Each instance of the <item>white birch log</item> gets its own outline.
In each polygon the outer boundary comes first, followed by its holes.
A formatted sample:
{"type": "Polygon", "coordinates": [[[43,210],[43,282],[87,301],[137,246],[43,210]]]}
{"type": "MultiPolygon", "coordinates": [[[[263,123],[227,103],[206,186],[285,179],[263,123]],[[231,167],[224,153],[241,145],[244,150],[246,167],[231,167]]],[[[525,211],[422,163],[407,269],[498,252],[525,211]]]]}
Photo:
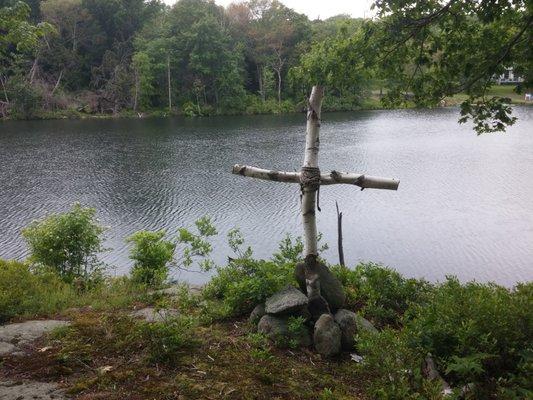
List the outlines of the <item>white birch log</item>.
{"type": "MultiPolygon", "coordinates": [[[[397,190],[399,185],[400,181],[392,178],[377,177],[364,174],[349,173],[333,171],[328,174],[320,174],[320,185],[349,184],[355,185],[364,189],[374,189],[397,190]]],[[[237,164],[233,166],[232,174],[240,175],[265,180],[288,183],[300,183],[301,172],[291,172],[265,169],[252,166],[248,166],[237,164]]]]}
{"type": "MultiPolygon", "coordinates": [[[[303,167],[306,168],[318,168],[318,156],[320,140],[319,136],[322,100],[324,95],[324,88],[321,86],[314,86],[310,95],[307,115],[306,144],[303,167]]],[[[304,234],[305,256],[318,256],[317,241],[316,212],[316,195],[317,189],[302,182],[302,202],[301,206],[303,221],[304,234]]]]}
{"type": "Polygon", "coordinates": [[[373,176],[362,174],[340,172],[336,171],[333,171],[328,174],[321,174],[321,185],[344,184],[352,184],[360,187],[363,189],[369,188],[374,189],[397,190],[399,186],[400,181],[396,179],[373,176]]]}
{"type": "Polygon", "coordinates": [[[232,173],[238,175],[260,179],[265,180],[280,182],[293,183],[300,183],[300,172],[290,172],[271,170],[250,166],[246,166],[238,164],[233,166],[232,173]]]}

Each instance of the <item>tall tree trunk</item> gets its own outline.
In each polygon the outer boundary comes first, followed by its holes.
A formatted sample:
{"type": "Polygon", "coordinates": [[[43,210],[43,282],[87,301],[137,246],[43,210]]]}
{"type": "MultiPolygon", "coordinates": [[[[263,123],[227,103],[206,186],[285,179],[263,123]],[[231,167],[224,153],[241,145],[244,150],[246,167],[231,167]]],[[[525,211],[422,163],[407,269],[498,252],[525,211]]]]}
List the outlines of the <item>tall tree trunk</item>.
{"type": "Polygon", "coordinates": [[[6,82],[5,77],[1,76],[0,77],[0,82],[2,85],[3,90],[6,103],[8,103],[9,105],[10,101],[7,92],[7,90],[5,84],[6,82]]]}
{"type": "Polygon", "coordinates": [[[38,57],[36,57],[32,65],[30,72],[30,85],[32,85],[35,77],[36,71],[38,67],[38,57]]]}
{"type": "Polygon", "coordinates": [[[167,69],[168,89],[168,102],[169,112],[173,111],[172,110],[172,106],[171,89],[171,82],[170,63],[170,56],[167,56],[167,69]]]}
{"type": "Polygon", "coordinates": [[[58,88],[60,84],[64,70],[61,70],[55,85],[51,93],[51,96],[53,96],[55,92],[58,88]]]}
{"type": "Polygon", "coordinates": [[[281,97],[282,79],[281,68],[279,68],[278,70],[277,68],[278,82],[278,103],[281,103],[281,97]]]}
{"type": "Polygon", "coordinates": [[[134,86],[134,100],[133,109],[136,113],[137,112],[138,104],[138,100],[140,88],[140,82],[138,70],[137,68],[134,68],[134,81],[135,79],[134,86]]]}
{"type": "Polygon", "coordinates": [[[259,91],[260,95],[263,102],[264,102],[266,98],[264,90],[263,71],[263,69],[258,63],[257,68],[258,77],[259,91]]]}

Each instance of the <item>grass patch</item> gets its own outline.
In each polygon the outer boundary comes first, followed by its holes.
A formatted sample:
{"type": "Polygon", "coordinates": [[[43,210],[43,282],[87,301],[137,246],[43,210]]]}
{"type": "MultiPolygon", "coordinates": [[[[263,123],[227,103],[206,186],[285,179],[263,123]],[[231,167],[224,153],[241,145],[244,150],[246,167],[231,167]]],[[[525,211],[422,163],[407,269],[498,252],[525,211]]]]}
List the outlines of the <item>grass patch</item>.
{"type": "Polygon", "coordinates": [[[153,301],[153,295],[149,294],[143,286],[134,284],[128,277],[112,278],[107,278],[86,290],[79,290],[74,286],[63,282],[56,274],[49,272],[35,272],[24,262],[0,260],[0,324],[13,320],[21,320],[35,318],[52,317],[73,308],[85,307],[89,306],[96,310],[109,310],[127,308],[136,303],[144,303],[153,301]]]}

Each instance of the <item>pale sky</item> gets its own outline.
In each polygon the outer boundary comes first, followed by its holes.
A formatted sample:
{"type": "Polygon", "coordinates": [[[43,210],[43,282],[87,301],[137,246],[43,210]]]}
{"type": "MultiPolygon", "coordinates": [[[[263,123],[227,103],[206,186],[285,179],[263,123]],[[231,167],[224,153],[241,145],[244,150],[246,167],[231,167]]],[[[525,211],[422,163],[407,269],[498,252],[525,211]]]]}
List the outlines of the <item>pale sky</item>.
{"type": "MultiPolygon", "coordinates": [[[[373,15],[370,9],[370,7],[374,0],[279,0],[284,4],[300,13],[306,14],[311,19],[317,19],[315,18],[325,19],[332,16],[340,14],[348,14],[354,17],[368,17],[373,15]]],[[[225,6],[233,2],[239,2],[239,0],[215,0],[217,4],[225,6]]],[[[174,4],[177,0],[163,0],[168,4],[174,4]]]]}

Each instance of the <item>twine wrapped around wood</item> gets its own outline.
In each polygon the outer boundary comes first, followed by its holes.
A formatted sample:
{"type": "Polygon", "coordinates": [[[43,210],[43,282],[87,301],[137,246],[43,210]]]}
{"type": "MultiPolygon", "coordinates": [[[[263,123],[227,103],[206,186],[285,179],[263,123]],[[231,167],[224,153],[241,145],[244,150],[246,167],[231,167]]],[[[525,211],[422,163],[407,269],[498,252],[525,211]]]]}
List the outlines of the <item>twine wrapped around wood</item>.
{"type": "Polygon", "coordinates": [[[319,167],[302,167],[301,172],[300,181],[302,188],[306,187],[310,189],[310,191],[315,191],[319,189],[321,180],[320,171],[319,167]]]}
{"type": "Polygon", "coordinates": [[[321,211],[320,204],[320,186],[321,180],[320,169],[317,167],[309,167],[303,166],[301,170],[300,178],[301,190],[301,194],[303,197],[304,188],[308,188],[309,192],[317,191],[317,202],[316,206],[319,212],[321,211]]]}

